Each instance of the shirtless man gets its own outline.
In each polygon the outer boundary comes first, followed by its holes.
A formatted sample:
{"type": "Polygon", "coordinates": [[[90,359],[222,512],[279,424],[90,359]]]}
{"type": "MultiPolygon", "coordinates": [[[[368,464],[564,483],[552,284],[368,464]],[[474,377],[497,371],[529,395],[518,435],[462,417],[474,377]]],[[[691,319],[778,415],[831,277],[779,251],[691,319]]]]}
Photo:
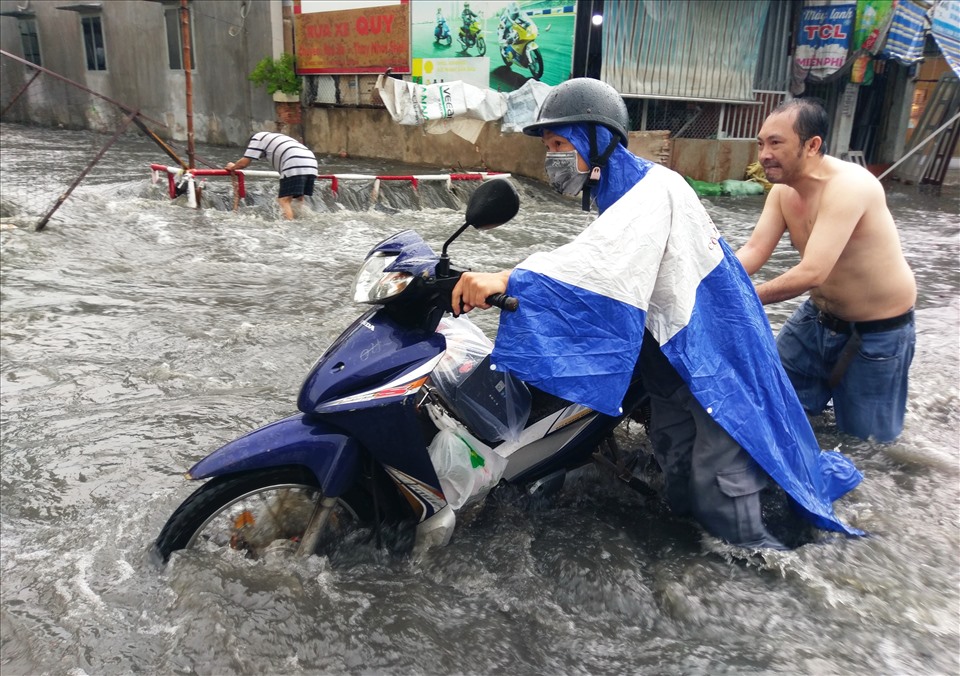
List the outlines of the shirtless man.
{"type": "Polygon", "coordinates": [[[807,413],[817,415],[833,399],[837,425],[842,432],[883,442],[893,441],[902,431],[906,403],[908,372],[915,346],[914,308],[917,284],[901,249],[899,237],[880,182],[863,167],[825,155],[823,145],[828,129],[828,116],[821,105],[809,99],[793,99],[782,104],[767,117],[758,137],[760,162],[772,187],[752,237],[736,254],[748,274],[753,275],[769,258],[785,231],[802,258],[798,265],[755,288],[763,304],[787,300],[809,291],[810,296],[784,325],[777,338],[777,346],[786,371],[807,413]]]}

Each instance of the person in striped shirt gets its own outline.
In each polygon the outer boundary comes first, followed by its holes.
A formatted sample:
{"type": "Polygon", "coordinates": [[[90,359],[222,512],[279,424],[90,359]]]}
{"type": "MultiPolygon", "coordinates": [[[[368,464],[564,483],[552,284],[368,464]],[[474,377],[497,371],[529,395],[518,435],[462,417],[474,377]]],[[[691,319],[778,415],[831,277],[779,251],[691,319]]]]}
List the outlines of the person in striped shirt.
{"type": "Polygon", "coordinates": [[[313,195],[314,184],[318,173],[318,163],[312,151],[301,143],[286,135],[272,132],[256,132],[251,138],[242,158],[235,162],[226,163],[225,168],[229,172],[247,167],[252,160],[267,158],[280,174],[278,201],[284,217],[290,221],[294,218],[292,203],[295,198],[301,204],[305,195],[313,195]]]}

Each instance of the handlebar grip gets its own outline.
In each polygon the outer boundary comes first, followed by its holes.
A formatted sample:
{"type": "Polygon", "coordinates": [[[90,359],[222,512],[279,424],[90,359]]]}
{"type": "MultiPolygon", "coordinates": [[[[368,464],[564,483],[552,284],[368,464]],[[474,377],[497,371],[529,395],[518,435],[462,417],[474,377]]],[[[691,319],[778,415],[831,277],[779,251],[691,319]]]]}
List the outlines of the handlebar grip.
{"type": "Polygon", "coordinates": [[[513,312],[517,310],[519,306],[519,300],[514,297],[508,296],[502,293],[498,293],[487,297],[486,300],[487,303],[507,311],[513,312]]]}

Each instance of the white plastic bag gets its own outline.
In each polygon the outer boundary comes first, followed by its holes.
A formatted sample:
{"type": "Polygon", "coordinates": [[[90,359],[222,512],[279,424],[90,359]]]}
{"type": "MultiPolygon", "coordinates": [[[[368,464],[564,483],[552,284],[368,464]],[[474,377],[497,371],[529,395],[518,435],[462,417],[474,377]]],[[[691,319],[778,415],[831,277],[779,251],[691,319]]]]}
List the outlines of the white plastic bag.
{"type": "Polygon", "coordinates": [[[431,443],[428,450],[446,500],[455,510],[483,496],[498,483],[506,467],[507,461],[490,448],[474,437],[464,428],[436,408],[429,408],[431,417],[440,430],[431,443]]]}
{"type": "Polygon", "coordinates": [[[434,370],[432,378],[445,396],[453,392],[473,371],[480,362],[492,352],[493,343],[465,314],[455,318],[448,316],[442,318],[436,330],[444,336],[446,343],[446,350],[440,362],[434,370]]]}
{"type": "Polygon", "coordinates": [[[501,126],[501,133],[521,133],[524,127],[535,122],[537,118],[537,114],[543,101],[551,90],[551,86],[537,80],[529,79],[522,87],[505,95],[506,99],[507,109],[502,119],[501,126]]]}
{"type": "Polygon", "coordinates": [[[511,374],[490,369],[488,358],[493,348],[493,342],[464,315],[457,318],[445,317],[436,329],[445,337],[447,348],[445,354],[431,376],[432,381],[448,405],[472,433],[489,442],[505,440],[514,441],[519,438],[529,416],[531,405],[531,395],[525,384],[511,374]]]}
{"type": "Polygon", "coordinates": [[[486,121],[500,119],[506,111],[505,94],[488,89],[483,89],[458,81],[422,85],[381,75],[377,79],[376,87],[384,104],[394,121],[402,125],[421,125],[426,133],[444,133],[451,131],[471,142],[475,143],[486,121]]]}

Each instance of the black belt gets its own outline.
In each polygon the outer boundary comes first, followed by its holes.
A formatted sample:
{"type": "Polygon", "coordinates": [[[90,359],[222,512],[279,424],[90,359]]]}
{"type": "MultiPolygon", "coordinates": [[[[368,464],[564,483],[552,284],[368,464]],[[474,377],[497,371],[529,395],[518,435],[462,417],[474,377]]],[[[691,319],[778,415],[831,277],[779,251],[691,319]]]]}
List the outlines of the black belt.
{"type": "Polygon", "coordinates": [[[901,315],[885,319],[855,322],[851,322],[840,319],[821,310],[817,316],[817,321],[826,328],[837,333],[850,335],[855,332],[861,334],[888,331],[905,325],[914,320],[914,311],[912,309],[901,315]]]}

